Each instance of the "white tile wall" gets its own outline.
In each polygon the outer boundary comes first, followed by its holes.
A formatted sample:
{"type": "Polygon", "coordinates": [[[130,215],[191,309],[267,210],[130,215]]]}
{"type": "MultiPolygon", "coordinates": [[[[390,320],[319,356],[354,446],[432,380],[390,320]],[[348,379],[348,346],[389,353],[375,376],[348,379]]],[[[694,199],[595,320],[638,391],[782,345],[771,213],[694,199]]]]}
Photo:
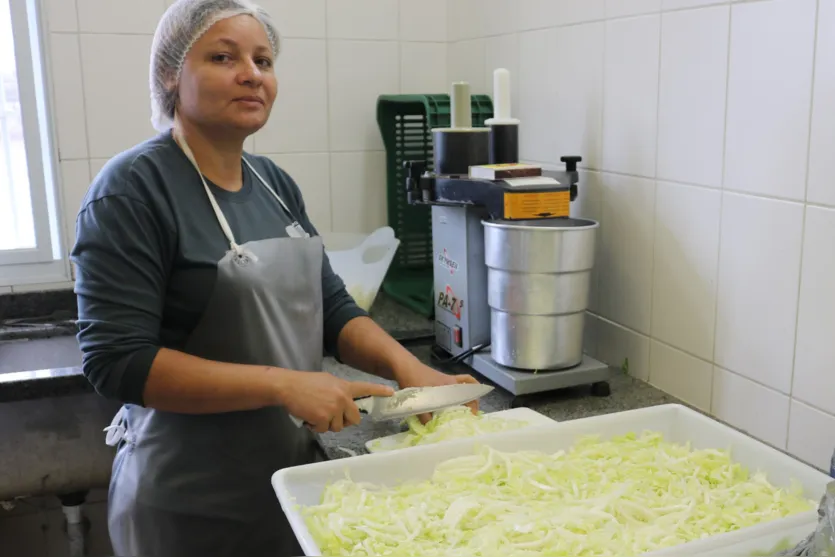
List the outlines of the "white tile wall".
{"type": "Polygon", "coordinates": [[[556,151],[557,134],[555,132],[557,104],[556,100],[557,76],[555,71],[549,69],[555,60],[557,29],[547,29],[521,33],[519,47],[520,59],[518,76],[519,86],[519,108],[518,117],[526,124],[519,129],[520,156],[527,160],[546,162],[555,162],[558,158],[556,151]]]}
{"type": "MultiPolygon", "coordinates": [[[[485,11],[481,9],[482,0],[447,0],[447,40],[452,42],[481,37],[485,35],[484,31],[485,25],[484,21],[486,17],[485,11]]],[[[551,0],[533,0],[539,4],[545,4],[551,0]]]]}
{"type": "Polygon", "coordinates": [[[606,16],[606,0],[564,0],[561,2],[555,3],[558,7],[559,24],[563,25],[567,25],[585,22],[603,20],[606,16]]]}
{"type": "Polygon", "coordinates": [[[650,346],[650,369],[649,382],[655,386],[704,411],[709,411],[711,406],[711,395],[713,379],[713,367],[710,362],[697,358],[657,341],[653,340],[650,346]]]}
{"type": "Polygon", "coordinates": [[[804,199],[809,132],[816,4],[816,0],[771,0],[767,2],[742,3],[732,6],[726,147],[725,188],[797,200],[804,199]]]}
{"type": "Polygon", "coordinates": [[[267,125],[254,136],[255,148],[257,153],[328,152],[328,93],[327,50],[325,41],[314,39],[289,38],[282,41],[282,51],[276,63],[276,71],[279,78],[277,98],[267,125]]]}
{"type": "Polygon", "coordinates": [[[661,8],[661,0],[606,0],[606,17],[613,18],[659,12],[661,8]]]}
{"type": "Polygon", "coordinates": [[[818,17],[817,44],[815,55],[814,89],[809,162],[809,178],[806,193],[808,202],[835,205],[835,182],[832,178],[835,174],[835,157],[830,156],[835,150],[835,103],[829,101],[835,96],[835,0],[820,0],[818,17]]]}
{"type": "Polygon", "coordinates": [[[407,41],[425,41],[446,43],[447,39],[447,0],[400,0],[400,39],[407,41]]]}
{"type": "Polygon", "coordinates": [[[261,0],[257,2],[271,14],[282,38],[316,38],[320,39],[326,37],[327,22],[326,11],[326,0],[308,0],[304,1],[294,0],[261,0]]]}
{"type": "MultiPolygon", "coordinates": [[[[661,23],[660,14],[635,18],[609,20],[606,25],[606,52],[604,65],[603,165],[604,170],[651,177],[655,176],[657,149],[658,80],[659,74],[659,43],[661,23]]],[[[634,0],[624,0],[624,4],[634,0]]]]}
{"type": "Polygon", "coordinates": [[[680,11],[664,14],[662,31],[658,118],[658,178],[681,182],[719,187],[722,182],[722,174],[730,8],[726,5],[708,9],[680,11]]]}
{"type": "Polygon", "coordinates": [[[655,204],[656,184],[654,180],[614,174],[602,174],[602,218],[599,282],[599,309],[602,315],[618,323],[645,334],[650,332],[654,236],[654,221],[653,216],[655,204]]]}
{"type": "Polygon", "coordinates": [[[491,71],[501,65],[512,72],[523,160],[558,166],[560,155],[582,155],[581,192],[571,214],[601,221],[585,343],[589,353],[618,367],[628,359],[630,372],[815,465],[826,469],[835,444],[835,376],[830,371],[835,355],[835,296],[831,278],[835,273],[835,156],[835,0],[524,0],[513,3],[516,12],[508,15],[506,2],[469,0],[448,0],[448,80],[469,80],[475,92],[489,92],[491,71]]]}
{"type": "Polygon", "coordinates": [[[404,94],[422,94],[428,91],[445,92],[450,88],[447,82],[447,47],[446,43],[420,42],[402,42],[400,53],[400,92],[404,94]]]}
{"type": "Polygon", "coordinates": [[[721,191],[664,182],[659,182],[656,193],[654,258],[652,290],[652,337],[710,362],[713,354],[721,208],[721,191]]]}
{"type": "Polygon", "coordinates": [[[810,464],[824,470],[829,470],[833,453],[832,448],[835,444],[835,417],[828,413],[823,412],[793,399],[790,409],[788,440],[788,451],[810,464]]]}
{"type": "Polygon", "coordinates": [[[547,161],[558,162],[561,155],[578,155],[582,157],[581,166],[596,169],[601,168],[603,108],[603,88],[605,38],[606,28],[604,23],[599,22],[562,27],[556,30],[555,50],[552,59],[552,70],[557,79],[554,127],[548,134],[556,136],[556,144],[547,161]],[[575,133],[562,133],[554,134],[553,130],[575,130],[575,133]]]}
{"type": "Polygon", "coordinates": [[[804,205],[729,193],[725,193],[723,198],[717,302],[715,361],[719,365],[786,394],[790,393],[796,322],[804,205]]]}
{"type": "Polygon", "coordinates": [[[330,173],[330,155],[324,151],[323,153],[291,153],[268,155],[271,159],[290,175],[299,186],[303,197],[307,214],[313,224],[320,233],[332,231],[332,209],[330,201],[331,196],[330,173]]]}
{"type": "Polygon", "coordinates": [[[332,38],[345,39],[397,40],[399,35],[399,27],[400,23],[398,2],[390,0],[327,0],[327,22],[328,36],[332,38]]]}
{"type": "Polygon", "coordinates": [[[94,158],[108,158],[154,135],[154,130],[150,121],[149,81],[147,68],[152,39],[152,35],[132,34],[81,34],[80,39],[85,101],[83,111],[86,115],[90,156],[94,158]]]}
{"type": "Polygon", "coordinates": [[[638,378],[645,381],[650,378],[650,339],[646,336],[605,319],[598,319],[594,325],[597,336],[597,357],[613,366],[622,369],[628,369],[629,373],[638,378]]]}
{"type": "Polygon", "coordinates": [[[386,221],[386,195],[375,195],[376,192],[385,190],[385,153],[381,152],[370,152],[331,153],[330,160],[332,219],[334,230],[345,232],[361,232],[384,225],[386,221]]]}
{"type": "Polygon", "coordinates": [[[81,159],[77,160],[65,160],[61,162],[61,172],[64,214],[64,218],[67,237],[75,237],[76,217],[91,180],[90,167],[87,160],[81,159]]]}
{"type": "MultiPolygon", "coordinates": [[[[492,85],[486,78],[487,72],[486,59],[486,39],[480,39],[465,40],[448,45],[448,82],[459,81],[469,82],[472,94],[483,94],[491,91],[492,85]]],[[[448,88],[443,92],[448,92],[448,88]]]]}
{"type": "Polygon", "coordinates": [[[835,415],[835,397],[831,396],[835,391],[835,376],[832,372],[832,363],[835,359],[835,343],[832,338],[835,327],[835,291],[832,287],[832,278],[835,274],[835,252],[832,248],[835,235],[835,210],[815,207],[808,207],[806,216],[799,304],[797,335],[792,392],[794,398],[835,415]]]}
{"type": "MultiPolygon", "coordinates": [[[[486,92],[492,95],[493,73],[496,68],[506,68],[513,75],[518,75],[520,64],[520,40],[518,34],[505,34],[487,38],[485,42],[485,63],[484,67],[485,73],[484,83],[486,92]]],[[[516,79],[511,81],[511,117],[518,117],[520,101],[519,95],[520,87],[520,81],[516,79]]]]}
{"type": "MultiPolygon", "coordinates": [[[[295,178],[305,195],[311,220],[323,231],[339,230],[344,225],[355,231],[368,231],[386,223],[383,148],[376,120],[376,98],[382,94],[447,92],[447,0],[262,0],[258,3],[270,12],[281,35],[281,52],[275,66],[279,81],[278,98],[268,125],[247,142],[247,150],[272,157],[295,178]],[[363,209],[344,216],[342,198],[363,209]],[[331,160],[334,150],[345,154],[331,160]],[[339,202],[332,198],[332,191],[341,197],[339,202]]],[[[149,121],[148,62],[154,28],[171,0],[114,3],[107,0],[45,0],[50,70],[68,245],[74,243],[74,222],[78,207],[90,181],[110,157],[156,134],[149,121]]],[[[483,61],[478,68],[483,81],[486,71],[483,61]]]]}
{"type": "Polygon", "coordinates": [[[328,64],[330,127],[330,146],[333,151],[382,150],[383,145],[376,119],[376,100],[379,94],[399,94],[400,74],[398,44],[392,41],[328,41],[328,64]]]}
{"type": "Polygon", "coordinates": [[[83,33],[130,34],[153,34],[160,18],[167,7],[165,0],[146,0],[128,3],[105,0],[76,0],[77,5],[79,30],[83,33]]]}
{"type": "Polygon", "coordinates": [[[787,438],[790,398],[784,395],[722,368],[715,367],[714,371],[711,410],[718,418],[778,448],[785,449],[787,444],[787,438]]]}

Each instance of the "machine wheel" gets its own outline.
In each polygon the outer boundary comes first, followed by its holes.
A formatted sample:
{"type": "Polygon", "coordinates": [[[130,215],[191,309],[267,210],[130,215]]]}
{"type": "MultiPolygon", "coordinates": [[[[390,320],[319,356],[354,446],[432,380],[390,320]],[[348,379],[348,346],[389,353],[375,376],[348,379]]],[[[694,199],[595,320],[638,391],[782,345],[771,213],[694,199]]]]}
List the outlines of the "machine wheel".
{"type": "Polygon", "coordinates": [[[591,389],[591,395],[598,397],[608,397],[611,393],[609,382],[602,381],[592,384],[591,389]]]}

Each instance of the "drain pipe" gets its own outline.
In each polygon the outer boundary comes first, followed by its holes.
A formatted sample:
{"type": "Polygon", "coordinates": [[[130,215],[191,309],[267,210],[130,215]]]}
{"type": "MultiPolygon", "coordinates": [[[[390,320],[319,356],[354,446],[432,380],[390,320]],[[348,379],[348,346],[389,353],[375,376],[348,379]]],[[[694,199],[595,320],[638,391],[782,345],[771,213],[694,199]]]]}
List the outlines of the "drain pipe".
{"type": "Polygon", "coordinates": [[[83,510],[83,506],[86,500],[87,492],[85,491],[59,496],[62,506],[62,510],[65,517],[65,528],[69,544],[69,557],[87,557],[86,546],[86,537],[89,530],[89,522],[84,515],[83,510]]]}

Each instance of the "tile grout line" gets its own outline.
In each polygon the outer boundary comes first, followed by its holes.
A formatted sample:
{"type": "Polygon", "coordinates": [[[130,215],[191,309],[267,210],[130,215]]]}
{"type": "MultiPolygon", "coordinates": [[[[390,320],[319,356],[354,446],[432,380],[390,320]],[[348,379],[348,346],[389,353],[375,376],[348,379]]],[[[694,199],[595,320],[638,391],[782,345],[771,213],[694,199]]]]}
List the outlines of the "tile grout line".
{"type": "Polygon", "coordinates": [[[733,36],[732,32],[733,20],[733,7],[728,5],[728,22],[725,85],[723,131],[722,172],[720,178],[719,218],[718,225],[716,260],[716,268],[713,312],[714,310],[711,364],[710,414],[715,414],[714,403],[717,364],[716,363],[719,298],[720,279],[721,273],[722,233],[725,193],[725,176],[727,161],[727,139],[729,102],[732,46],[733,36]]]}
{"type": "Polygon", "coordinates": [[[575,27],[576,26],[605,22],[646,17],[661,14],[694,11],[707,8],[723,6],[731,6],[735,4],[749,4],[753,3],[766,2],[771,0],[734,0],[733,2],[727,0],[723,1],[718,1],[710,4],[689,6],[667,9],[662,9],[627,15],[613,16],[605,16],[601,18],[593,18],[563,23],[559,23],[548,25],[541,27],[533,27],[521,29],[515,29],[509,32],[485,34],[475,37],[469,37],[459,38],[448,42],[454,43],[497,37],[513,33],[520,33],[540,31],[555,28],[575,27]]]}
{"type": "Polygon", "coordinates": [[[325,36],[325,81],[326,101],[327,137],[326,141],[327,147],[327,156],[328,162],[327,167],[329,204],[329,213],[330,219],[329,226],[330,230],[334,230],[334,214],[333,187],[332,183],[333,179],[333,164],[332,135],[333,131],[331,103],[331,67],[330,52],[331,40],[329,36],[329,2],[325,0],[324,26],[325,36]]]}
{"type": "MultiPolygon", "coordinates": [[[[653,331],[653,320],[656,260],[657,255],[658,213],[658,194],[659,190],[657,178],[658,174],[660,143],[659,138],[661,109],[661,78],[663,54],[662,48],[663,44],[664,18],[663,13],[658,15],[658,28],[659,32],[657,53],[658,57],[657,68],[656,98],[655,157],[653,185],[653,199],[651,213],[652,217],[651,252],[650,274],[649,281],[650,288],[649,297],[649,317],[648,332],[651,340],[653,331]]],[[[650,339],[648,361],[648,380],[652,380],[652,361],[653,343],[650,339]]]]}
{"type": "MultiPolygon", "coordinates": [[[[705,359],[659,338],[647,335],[604,316],[598,313],[592,312],[587,310],[588,313],[599,320],[621,329],[632,334],[646,339],[650,342],[655,342],[665,347],[722,370],[737,376],[774,393],[785,397],[790,400],[796,400],[788,394],[781,391],[743,374],[705,359]]],[[[831,414],[808,403],[799,400],[797,401],[807,405],[835,418],[835,414],[831,414]]]]}
{"type": "MultiPolygon", "coordinates": [[[[789,399],[793,401],[793,392],[794,380],[797,368],[797,347],[799,332],[803,277],[803,265],[806,248],[806,226],[809,205],[805,203],[808,198],[808,192],[810,179],[811,149],[815,95],[816,69],[818,42],[818,36],[820,25],[820,0],[816,0],[814,22],[815,28],[812,39],[813,43],[812,62],[812,73],[810,82],[809,107],[807,142],[806,173],[804,188],[804,201],[801,223],[800,252],[798,265],[798,276],[793,343],[793,350],[789,389],[789,399]]],[[[791,422],[791,403],[790,401],[788,418],[786,426],[786,446],[788,447],[791,422]]]]}

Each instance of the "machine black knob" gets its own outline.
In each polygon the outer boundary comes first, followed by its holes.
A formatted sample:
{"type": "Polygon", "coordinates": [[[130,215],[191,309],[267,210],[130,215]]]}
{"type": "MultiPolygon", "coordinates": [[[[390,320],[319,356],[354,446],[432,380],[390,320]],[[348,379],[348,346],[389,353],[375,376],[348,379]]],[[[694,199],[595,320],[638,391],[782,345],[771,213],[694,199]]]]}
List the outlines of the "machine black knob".
{"type": "Polygon", "coordinates": [[[560,160],[565,163],[567,172],[577,172],[577,164],[582,161],[582,156],[563,156],[560,160]]]}

